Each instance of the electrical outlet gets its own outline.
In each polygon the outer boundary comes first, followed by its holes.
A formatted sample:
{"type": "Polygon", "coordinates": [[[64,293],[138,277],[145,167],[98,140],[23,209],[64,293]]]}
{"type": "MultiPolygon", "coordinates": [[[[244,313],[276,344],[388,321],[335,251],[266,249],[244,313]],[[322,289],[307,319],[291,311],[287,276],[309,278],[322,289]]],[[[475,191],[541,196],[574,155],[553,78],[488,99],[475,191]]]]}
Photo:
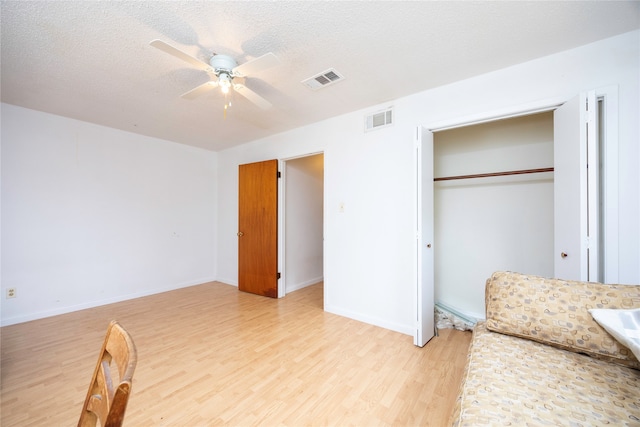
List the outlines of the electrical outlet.
{"type": "Polygon", "coordinates": [[[17,292],[16,288],[8,288],[6,292],[6,297],[7,299],[11,298],[15,298],[17,296],[17,292]]]}

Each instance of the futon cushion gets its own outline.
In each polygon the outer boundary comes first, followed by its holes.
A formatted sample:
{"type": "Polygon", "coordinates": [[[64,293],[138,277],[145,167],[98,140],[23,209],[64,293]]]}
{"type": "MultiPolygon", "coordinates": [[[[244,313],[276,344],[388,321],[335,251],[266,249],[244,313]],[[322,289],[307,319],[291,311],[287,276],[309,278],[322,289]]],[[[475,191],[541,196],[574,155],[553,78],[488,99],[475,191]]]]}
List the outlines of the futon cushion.
{"type": "Polygon", "coordinates": [[[505,426],[640,426],[640,371],[521,338],[488,331],[485,324],[479,322],[475,327],[460,391],[451,419],[451,425],[457,427],[505,426]]]}
{"type": "Polygon", "coordinates": [[[627,309],[640,308],[640,285],[608,285],[597,283],[552,279],[511,272],[496,272],[486,282],[486,328],[492,331],[528,339],[634,368],[640,370],[640,363],[631,350],[614,338],[590,316],[589,309],[627,309]]]}

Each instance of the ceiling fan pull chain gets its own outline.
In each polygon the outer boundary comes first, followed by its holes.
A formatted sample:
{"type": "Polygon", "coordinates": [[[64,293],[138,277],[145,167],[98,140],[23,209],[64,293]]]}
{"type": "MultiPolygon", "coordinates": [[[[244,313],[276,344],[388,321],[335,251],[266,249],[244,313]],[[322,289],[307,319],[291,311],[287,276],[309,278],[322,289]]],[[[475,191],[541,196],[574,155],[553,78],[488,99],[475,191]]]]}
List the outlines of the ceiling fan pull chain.
{"type": "Polygon", "coordinates": [[[228,108],[232,106],[231,102],[229,98],[229,94],[225,94],[225,99],[224,110],[223,114],[224,120],[226,120],[228,108]]]}

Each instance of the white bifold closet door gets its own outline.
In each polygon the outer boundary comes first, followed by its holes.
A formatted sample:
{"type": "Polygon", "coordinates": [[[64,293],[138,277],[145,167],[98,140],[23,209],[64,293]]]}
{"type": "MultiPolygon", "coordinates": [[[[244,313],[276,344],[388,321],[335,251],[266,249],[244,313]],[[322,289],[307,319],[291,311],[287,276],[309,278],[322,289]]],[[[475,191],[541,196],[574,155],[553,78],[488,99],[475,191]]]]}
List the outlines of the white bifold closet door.
{"type": "Polygon", "coordinates": [[[598,107],[594,90],[580,95],[568,101],[554,111],[554,277],[571,280],[597,280],[599,260],[598,247],[598,215],[599,209],[598,190],[597,125],[596,112],[598,107]]]}
{"type": "Polygon", "coordinates": [[[434,223],[434,190],[433,183],[434,175],[433,152],[433,133],[422,127],[417,127],[415,137],[417,182],[416,231],[416,259],[417,263],[416,288],[416,331],[414,337],[414,345],[422,347],[433,337],[435,332],[434,323],[434,256],[433,247],[434,223]]]}

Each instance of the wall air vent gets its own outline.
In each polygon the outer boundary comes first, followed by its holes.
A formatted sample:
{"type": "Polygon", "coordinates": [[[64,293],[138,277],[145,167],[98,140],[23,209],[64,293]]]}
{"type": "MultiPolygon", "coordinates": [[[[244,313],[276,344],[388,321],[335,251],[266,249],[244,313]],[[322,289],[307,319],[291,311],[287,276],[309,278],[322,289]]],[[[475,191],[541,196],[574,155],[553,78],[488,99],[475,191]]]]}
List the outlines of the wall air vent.
{"type": "Polygon", "coordinates": [[[316,90],[330,85],[338,82],[344,80],[344,76],[343,76],[334,69],[330,69],[321,73],[309,78],[302,81],[301,83],[313,90],[316,90]]]}
{"type": "Polygon", "coordinates": [[[384,110],[376,112],[365,116],[365,132],[378,129],[389,126],[393,124],[393,107],[390,107],[384,110]]]}

